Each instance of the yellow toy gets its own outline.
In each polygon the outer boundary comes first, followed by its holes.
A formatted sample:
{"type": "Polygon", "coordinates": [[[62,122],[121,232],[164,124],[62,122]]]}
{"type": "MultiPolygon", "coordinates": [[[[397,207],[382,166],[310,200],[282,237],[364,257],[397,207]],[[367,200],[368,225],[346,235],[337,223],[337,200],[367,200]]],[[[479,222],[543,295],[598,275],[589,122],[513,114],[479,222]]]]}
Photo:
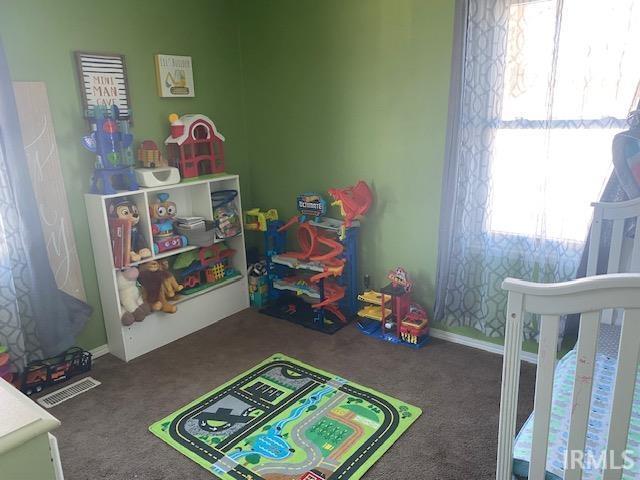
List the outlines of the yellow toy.
{"type": "Polygon", "coordinates": [[[358,316],[373,320],[382,321],[387,319],[392,314],[392,310],[390,308],[386,308],[391,301],[391,296],[385,296],[384,299],[385,306],[382,305],[383,297],[381,293],[372,290],[368,290],[358,296],[358,301],[368,304],[357,312],[358,316]]]}
{"type": "Polygon", "coordinates": [[[168,72],[165,78],[165,83],[169,86],[180,88],[186,88],[187,84],[185,71],[181,69],[177,69],[172,73],[168,72]]]}
{"type": "Polygon", "coordinates": [[[267,229],[267,221],[271,221],[278,220],[278,213],[276,209],[270,209],[265,212],[261,212],[259,208],[255,208],[245,211],[245,230],[260,231],[265,232],[267,229]],[[255,221],[249,221],[251,217],[255,217],[255,221]]]}

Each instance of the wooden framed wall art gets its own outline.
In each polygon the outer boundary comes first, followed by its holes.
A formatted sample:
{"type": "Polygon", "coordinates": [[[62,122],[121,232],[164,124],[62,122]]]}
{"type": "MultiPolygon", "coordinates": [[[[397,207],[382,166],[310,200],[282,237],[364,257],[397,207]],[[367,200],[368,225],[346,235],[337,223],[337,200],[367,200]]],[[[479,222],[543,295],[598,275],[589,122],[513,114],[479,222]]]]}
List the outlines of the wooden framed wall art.
{"type": "Polygon", "coordinates": [[[192,60],[190,56],[183,56],[159,54],[155,55],[156,71],[158,95],[165,98],[178,97],[195,97],[193,73],[192,68],[192,60]]]}

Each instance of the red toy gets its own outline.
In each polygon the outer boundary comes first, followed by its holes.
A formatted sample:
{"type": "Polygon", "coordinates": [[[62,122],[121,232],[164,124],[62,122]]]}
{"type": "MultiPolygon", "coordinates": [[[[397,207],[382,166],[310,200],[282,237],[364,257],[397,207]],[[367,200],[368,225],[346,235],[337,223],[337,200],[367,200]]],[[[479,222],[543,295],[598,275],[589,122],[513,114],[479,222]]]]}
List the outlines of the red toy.
{"type": "Polygon", "coordinates": [[[195,273],[184,276],[181,282],[185,289],[189,289],[194,288],[200,285],[201,283],[201,277],[200,272],[196,272],[198,273],[195,273]]]}
{"type": "MultiPolygon", "coordinates": [[[[330,276],[338,277],[342,275],[345,264],[344,260],[338,257],[342,255],[344,248],[342,244],[330,238],[309,222],[299,224],[297,234],[300,252],[285,252],[283,256],[305,261],[319,262],[323,267],[323,271],[310,277],[309,281],[313,284],[317,284],[320,280],[330,276]]],[[[338,307],[338,303],[345,295],[345,288],[333,282],[326,282],[324,286],[325,299],[312,305],[312,309],[324,308],[334,314],[342,323],[346,323],[346,317],[338,307]]],[[[278,230],[283,232],[299,220],[299,216],[295,216],[278,230]]]]}
{"type": "Polygon", "coordinates": [[[425,309],[417,303],[412,303],[410,294],[413,284],[404,268],[398,266],[386,276],[392,282],[378,292],[369,289],[357,297],[365,306],[357,313],[362,319],[358,325],[361,331],[366,334],[396,344],[403,344],[418,348],[423,346],[428,340],[429,320],[425,309]]]}
{"type": "Polygon", "coordinates": [[[235,272],[230,261],[236,251],[227,247],[223,242],[206,247],[200,248],[198,252],[186,252],[178,256],[173,265],[173,269],[178,272],[177,274],[186,290],[181,293],[187,295],[195,292],[197,287],[205,287],[209,284],[217,282],[235,272]]]}
{"type": "Polygon", "coordinates": [[[400,325],[400,337],[406,342],[414,344],[418,344],[421,340],[428,332],[428,317],[426,312],[423,307],[417,304],[410,304],[408,311],[404,319],[400,325]]]}
{"type": "MultiPolygon", "coordinates": [[[[343,259],[336,258],[344,252],[342,244],[324,235],[314,226],[308,223],[300,223],[297,234],[298,241],[301,251],[299,252],[288,252],[284,254],[289,257],[304,260],[323,263],[324,271],[311,277],[311,281],[315,283],[321,279],[330,276],[341,276],[345,263],[343,259]],[[321,250],[326,246],[329,250],[324,252],[321,250]]],[[[300,218],[295,216],[291,221],[281,227],[278,231],[285,231],[300,218]]]]}
{"type": "Polygon", "coordinates": [[[346,323],[346,317],[338,307],[338,302],[345,296],[345,287],[339,285],[334,282],[328,282],[324,284],[325,295],[326,299],[313,305],[313,309],[324,308],[334,314],[341,322],[346,323]]]}
{"type": "Polygon", "coordinates": [[[326,477],[320,472],[316,470],[312,470],[307,472],[305,472],[301,477],[300,475],[299,480],[324,480],[326,477]]]}
{"type": "Polygon", "coordinates": [[[391,285],[395,288],[399,287],[403,288],[406,292],[410,292],[413,286],[413,284],[410,280],[408,275],[405,269],[401,267],[398,267],[388,273],[387,278],[391,281],[391,285]]]}
{"type": "Polygon", "coordinates": [[[168,117],[171,124],[170,130],[171,134],[165,141],[168,153],[168,159],[171,165],[180,169],[181,178],[193,178],[198,176],[223,172],[225,167],[223,144],[225,137],[217,131],[215,124],[207,116],[196,114],[190,114],[180,117],[174,113],[168,117]]]}
{"type": "Polygon", "coordinates": [[[296,197],[298,214],[285,223],[274,219],[267,223],[265,235],[269,289],[269,297],[274,303],[265,307],[262,312],[323,332],[331,334],[343,327],[358,311],[357,294],[357,270],[359,223],[354,221],[368,211],[372,203],[371,191],[366,183],[361,181],[357,185],[343,189],[330,189],[336,205],[342,206],[343,220],[326,217],[328,203],[319,193],[313,192],[302,193],[296,197]],[[297,251],[286,251],[286,232],[294,224],[298,224],[297,235],[299,247],[297,251]],[[296,298],[291,300],[291,292],[296,293],[296,298]],[[296,307],[295,312],[289,308],[293,303],[296,307]]]}
{"type": "Polygon", "coordinates": [[[171,250],[177,249],[182,247],[187,244],[184,240],[184,236],[173,235],[165,238],[156,238],[154,244],[154,254],[162,253],[171,250]]]}
{"type": "Polygon", "coordinates": [[[344,218],[346,228],[350,227],[353,221],[361,218],[366,214],[370,207],[373,199],[372,193],[367,183],[361,180],[356,185],[347,187],[343,189],[329,189],[328,192],[334,199],[333,205],[339,205],[341,209],[341,213],[344,218]]]}

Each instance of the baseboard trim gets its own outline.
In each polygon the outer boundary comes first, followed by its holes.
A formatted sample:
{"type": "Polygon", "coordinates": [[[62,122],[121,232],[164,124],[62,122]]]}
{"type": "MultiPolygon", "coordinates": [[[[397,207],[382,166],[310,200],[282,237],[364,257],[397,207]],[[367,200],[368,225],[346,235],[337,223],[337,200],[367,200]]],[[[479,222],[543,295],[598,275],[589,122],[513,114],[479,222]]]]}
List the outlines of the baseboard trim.
{"type": "Polygon", "coordinates": [[[91,355],[92,353],[92,358],[95,359],[103,356],[109,353],[109,348],[107,344],[105,344],[90,350],[91,355]]]}
{"type": "MultiPolygon", "coordinates": [[[[496,354],[503,355],[504,347],[500,345],[478,339],[473,338],[439,329],[431,328],[429,333],[432,337],[459,344],[475,348],[496,354]]],[[[521,353],[521,359],[529,363],[537,364],[537,354],[529,352],[523,351],[521,353]]]]}
{"type": "MultiPolygon", "coordinates": [[[[458,344],[475,348],[495,354],[503,355],[504,347],[500,345],[447,331],[434,328],[430,328],[430,334],[432,337],[458,344]]],[[[105,344],[90,350],[94,359],[98,358],[110,353],[108,345],[105,344]]],[[[537,364],[537,354],[529,352],[521,351],[521,359],[529,363],[537,364]]]]}

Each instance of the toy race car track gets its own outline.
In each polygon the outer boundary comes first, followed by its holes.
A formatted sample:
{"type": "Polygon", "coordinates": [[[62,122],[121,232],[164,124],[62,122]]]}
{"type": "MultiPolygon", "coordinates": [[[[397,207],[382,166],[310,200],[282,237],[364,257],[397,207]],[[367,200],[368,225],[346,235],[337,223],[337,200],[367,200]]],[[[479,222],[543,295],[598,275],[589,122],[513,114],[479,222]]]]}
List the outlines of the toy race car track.
{"type": "Polygon", "coordinates": [[[417,408],[308,366],[282,355],[275,355],[261,364],[150,427],[155,435],[222,479],[270,480],[323,479],[358,479],[384,453],[422,412],[417,408]]]}
{"type": "Polygon", "coordinates": [[[346,325],[341,319],[329,310],[324,311],[324,317],[319,325],[317,320],[318,316],[311,304],[306,302],[299,296],[292,296],[288,297],[281,297],[259,311],[273,317],[281,319],[327,334],[334,334],[346,325]]]}

